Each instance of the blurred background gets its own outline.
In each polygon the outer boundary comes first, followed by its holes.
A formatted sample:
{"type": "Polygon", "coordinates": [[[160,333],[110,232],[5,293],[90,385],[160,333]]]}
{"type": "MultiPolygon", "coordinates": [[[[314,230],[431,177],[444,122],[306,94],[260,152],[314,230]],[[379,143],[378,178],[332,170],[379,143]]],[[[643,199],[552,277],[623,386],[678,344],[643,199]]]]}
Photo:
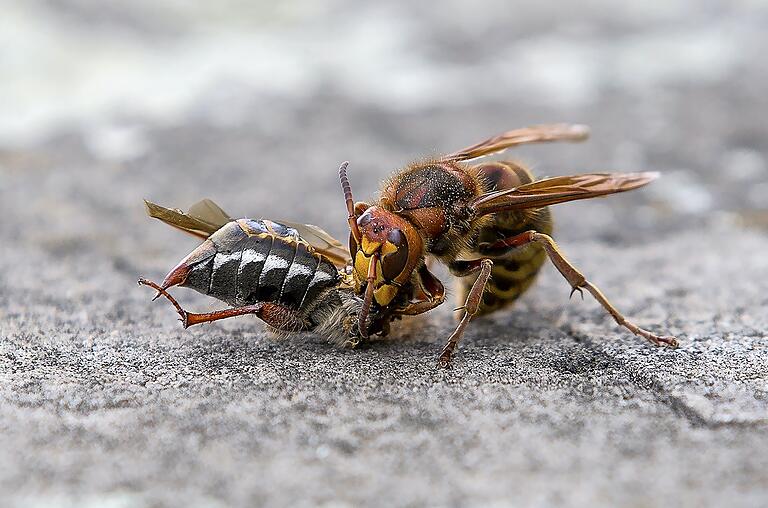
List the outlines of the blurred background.
{"type": "MultiPolygon", "coordinates": [[[[179,1],[94,2],[86,0],[0,2],[0,102],[0,166],[13,208],[47,207],[65,199],[78,225],[72,236],[87,235],[99,226],[97,215],[120,211],[125,233],[139,226],[140,198],[149,197],[169,205],[185,207],[203,194],[219,200],[232,213],[301,219],[322,216],[329,231],[344,235],[342,203],[298,199],[308,193],[336,193],[335,170],[341,160],[350,159],[354,188],[361,199],[373,193],[380,178],[412,159],[443,153],[514,127],[557,121],[588,123],[593,129],[592,140],[584,146],[532,147],[511,154],[532,163],[540,175],[612,170],[659,170],[665,175],[644,194],[604,203],[576,204],[573,208],[607,207],[588,226],[564,216],[562,233],[617,235],[626,219],[642,225],[663,218],[666,228],[691,226],[692,222],[740,218],[765,225],[768,196],[766,152],[768,66],[762,65],[768,9],[764,1],[655,0],[627,5],[605,0],[592,0],[573,5],[531,1],[443,2],[437,5],[414,2],[273,2],[227,1],[194,5],[179,1]]],[[[142,233],[159,228],[141,223],[142,233]]]]}
{"type": "MultiPolygon", "coordinates": [[[[234,503],[292,504],[304,495],[318,503],[345,496],[351,503],[391,499],[419,505],[500,501],[513,494],[536,506],[562,503],[658,505],[640,478],[670,499],[689,485],[684,504],[743,501],[745,506],[765,504],[765,432],[768,391],[765,354],[768,198],[768,2],[760,0],[518,1],[188,1],[0,0],[0,466],[0,488],[26,495],[20,504],[124,505],[136,491],[172,505],[180,491],[204,506],[219,498],[234,503]],[[521,147],[507,155],[529,163],[540,176],[597,171],[660,171],[664,177],[641,191],[556,208],[556,234],[565,252],[629,314],[680,335],[685,347],[675,354],[656,351],[615,328],[593,302],[565,307],[568,287],[550,267],[516,309],[472,325],[453,373],[435,374],[433,358],[452,325],[448,306],[422,321],[406,342],[346,354],[315,338],[289,345],[263,340],[263,329],[248,318],[184,332],[166,302],[150,304],[148,290],[134,286],[139,274],[158,279],[198,242],[145,217],[142,198],[183,209],[203,197],[213,198],[231,214],[316,223],[343,240],[348,226],[336,169],[347,159],[356,199],[369,199],[387,174],[411,161],[455,150],[511,128],[550,122],[587,123],[593,131],[587,143],[521,147]]],[[[221,306],[185,291],[182,298],[194,310],[221,306]]]]}

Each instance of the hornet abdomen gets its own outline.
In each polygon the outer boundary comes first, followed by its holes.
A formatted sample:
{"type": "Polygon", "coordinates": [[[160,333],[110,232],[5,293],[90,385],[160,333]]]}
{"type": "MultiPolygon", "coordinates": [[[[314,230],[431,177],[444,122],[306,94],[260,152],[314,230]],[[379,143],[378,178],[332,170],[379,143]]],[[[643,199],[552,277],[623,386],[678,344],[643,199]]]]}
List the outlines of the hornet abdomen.
{"type": "MultiPolygon", "coordinates": [[[[483,252],[483,257],[490,257],[494,262],[490,278],[487,284],[478,314],[486,314],[511,304],[531,286],[546,258],[544,248],[537,244],[529,244],[521,248],[510,249],[496,253],[483,252]]],[[[480,229],[475,244],[490,243],[531,230],[550,235],[552,231],[552,217],[549,209],[545,207],[531,210],[509,211],[494,214],[492,222],[480,229]]],[[[514,162],[504,161],[484,163],[476,167],[489,187],[488,191],[509,189],[534,181],[534,177],[528,169],[514,162]]],[[[476,277],[472,276],[461,279],[458,300],[463,303],[476,277]]]]}

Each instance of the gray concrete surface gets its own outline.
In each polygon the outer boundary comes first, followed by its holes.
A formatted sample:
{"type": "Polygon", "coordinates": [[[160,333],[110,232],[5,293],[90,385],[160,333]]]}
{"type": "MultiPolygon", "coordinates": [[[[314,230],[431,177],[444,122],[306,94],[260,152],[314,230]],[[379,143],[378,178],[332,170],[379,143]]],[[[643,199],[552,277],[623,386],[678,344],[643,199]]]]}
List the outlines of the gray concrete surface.
{"type": "MultiPolygon", "coordinates": [[[[6,4],[4,30],[22,53],[0,62],[3,118],[0,130],[0,506],[299,506],[320,505],[493,506],[765,506],[768,502],[768,161],[768,68],[757,64],[768,41],[767,10],[761,2],[657,2],[632,7],[601,1],[584,2],[579,12],[530,2],[498,2],[481,9],[447,1],[439,11],[402,2],[383,5],[343,2],[312,7],[241,4],[190,11],[175,3],[136,2],[120,7],[77,2],[6,4]],[[557,237],[568,256],[637,322],[676,334],[683,345],[676,351],[653,348],[617,328],[592,301],[568,300],[568,285],[549,267],[517,307],[473,323],[450,371],[438,371],[434,360],[452,325],[448,307],[401,325],[393,338],[353,351],[339,350],[312,336],[273,342],[254,317],[182,331],[170,307],[134,283],[139,274],[159,279],[196,242],[143,216],[142,197],[178,207],[211,196],[235,214],[308,221],[343,236],[346,222],[334,171],[347,158],[357,197],[372,196],[380,177],[413,159],[453,150],[507,128],[550,121],[588,122],[594,137],[586,144],[526,148],[514,153],[546,175],[593,170],[659,170],[665,177],[643,191],[556,208],[557,237]]],[[[190,309],[213,309],[216,303],[180,290],[177,294],[190,309]]]]}

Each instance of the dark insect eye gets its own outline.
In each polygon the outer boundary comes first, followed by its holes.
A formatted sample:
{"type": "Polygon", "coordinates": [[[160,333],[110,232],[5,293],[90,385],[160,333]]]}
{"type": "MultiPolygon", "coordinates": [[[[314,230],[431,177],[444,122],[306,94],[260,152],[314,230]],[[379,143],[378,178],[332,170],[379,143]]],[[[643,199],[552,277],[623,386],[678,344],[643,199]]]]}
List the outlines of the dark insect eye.
{"type": "Polygon", "coordinates": [[[388,233],[387,240],[399,248],[402,244],[403,245],[407,246],[407,241],[405,237],[400,229],[393,229],[388,233]]]}
{"type": "Polygon", "coordinates": [[[400,229],[392,229],[388,235],[388,241],[398,248],[395,252],[386,255],[381,259],[382,274],[386,280],[393,280],[403,272],[409,257],[408,244],[406,237],[400,229]]]}

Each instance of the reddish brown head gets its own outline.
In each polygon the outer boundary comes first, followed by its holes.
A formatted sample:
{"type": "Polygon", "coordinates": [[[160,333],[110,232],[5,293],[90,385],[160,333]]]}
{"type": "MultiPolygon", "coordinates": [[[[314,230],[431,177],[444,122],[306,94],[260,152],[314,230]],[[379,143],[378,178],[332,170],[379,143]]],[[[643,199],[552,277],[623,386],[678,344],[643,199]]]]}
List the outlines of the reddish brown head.
{"type": "Polygon", "coordinates": [[[357,290],[361,290],[365,284],[364,298],[358,317],[358,327],[363,338],[368,336],[368,315],[374,299],[379,306],[387,306],[395,299],[402,285],[409,281],[417,267],[422,263],[425,250],[424,241],[416,227],[407,219],[398,215],[395,210],[389,210],[384,206],[375,206],[371,207],[364,203],[354,203],[350,184],[346,172],[348,163],[344,162],[339,169],[339,175],[344,193],[350,228],[350,253],[352,257],[354,278],[357,290]]]}
{"type": "Polygon", "coordinates": [[[413,270],[417,268],[424,254],[423,240],[411,223],[394,213],[374,205],[366,209],[356,220],[361,239],[360,244],[355,240],[354,235],[350,235],[350,251],[353,257],[356,280],[361,283],[367,279],[373,257],[379,260],[375,268],[374,297],[377,303],[382,306],[389,304],[396,295],[399,287],[410,279],[413,270]]]}

